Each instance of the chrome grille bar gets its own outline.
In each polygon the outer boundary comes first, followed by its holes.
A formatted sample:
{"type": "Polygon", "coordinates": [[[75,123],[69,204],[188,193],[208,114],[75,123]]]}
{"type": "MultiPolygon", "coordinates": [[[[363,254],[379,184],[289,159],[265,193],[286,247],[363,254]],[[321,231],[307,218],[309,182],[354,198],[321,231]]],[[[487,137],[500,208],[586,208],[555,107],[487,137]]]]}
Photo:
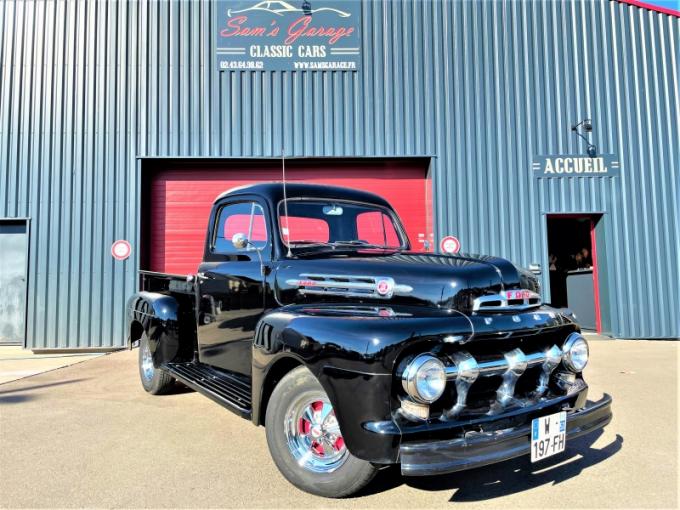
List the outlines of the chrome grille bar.
{"type": "Polygon", "coordinates": [[[523,289],[513,290],[504,291],[498,294],[487,295],[476,298],[473,302],[473,312],[487,312],[523,310],[540,306],[542,302],[540,295],[532,291],[523,289]]]}
{"type": "MultiPolygon", "coordinates": [[[[509,369],[509,363],[505,356],[495,359],[477,363],[479,370],[480,376],[491,376],[504,374],[509,369]]],[[[544,363],[547,358],[547,353],[555,349],[559,351],[561,360],[561,350],[554,345],[548,352],[537,352],[525,355],[527,362],[527,368],[531,368],[544,363]]],[[[446,371],[447,379],[452,380],[456,380],[458,369],[454,360],[454,363],[445,367],[446,371]]]]}
{"type": "Polygon", "coordinates": [[[388,299],[395,295],[409,295],[413,290],[412,286],[397,283],[390,277],[351,275],[317,274],[299,274],[300,278],[287,280],[286,284],[298,288],[299,293],[309,295],[331,295],[349,297],[367,297],[381,299],[388,299]]]}

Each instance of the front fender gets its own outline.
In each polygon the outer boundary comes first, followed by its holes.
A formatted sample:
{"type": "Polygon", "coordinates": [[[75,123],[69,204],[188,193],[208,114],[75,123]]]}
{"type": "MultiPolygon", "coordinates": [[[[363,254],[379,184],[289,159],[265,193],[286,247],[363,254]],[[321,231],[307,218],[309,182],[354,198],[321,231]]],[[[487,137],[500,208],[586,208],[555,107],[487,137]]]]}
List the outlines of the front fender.
{"type": "Polygon", "coordinates": [[[381,307],[330,305],[286,306],[266,314],[258,324],[253,346],[253,418],[259,423],[262,392],[270,368],[283,357],[289,356],[303,364],[317,377],[333,404],[347,448],[357,457],[377,463],[396,462],[403,431],[394,423],[393,432],[386,434],[370,429],[375,422],[393,423],[393,414],[399,406],[394,374],[398,363],[408,353],[441,348],[445,343],[492,342],[512,336],[557,330],[571,331],[578,328],[569,318],[548,307],[542,307],[523,313],[468,316],[454,310],[432,310],[401,306],[381,307]]]}
{"type": "Polygon", "coordinates": [[[316,377],[326,392],[335,410],[346,445],[354,456],[377,463],[394,463],[397,459],[399,436],[387,436],[376,441],[376,436],[365,428],[366,423],[392,420],[392,388],[394,364],[398,354],[404,346],[427,341],[434,336],[447,333],[470,334],[470,322],[465,317],[446,315],[437,320],[409,313],[402,309],[398,315],[380,315],[382,309],[375,314],[358,315],[351,310],[343,309],[344,315],[336,309],[287,306],[264,315],[257,326],[253,343],[253,368],[252,372],[253,422],[259,424],[265,411],[268,376],[282,360],[290,359],[307,367],[316,377]]]}
{"type": "Polygon", "coordinates": [[[179,304],[174,297],[162,294],[149,292],[139,292],[130,298],[127,305],[128,314],[128,327],[130,332],[133,323],[139,323],[147,336],[155,367],[159,367],[164,363],[171,361],[177,356],[180,346],[179,304]]]}

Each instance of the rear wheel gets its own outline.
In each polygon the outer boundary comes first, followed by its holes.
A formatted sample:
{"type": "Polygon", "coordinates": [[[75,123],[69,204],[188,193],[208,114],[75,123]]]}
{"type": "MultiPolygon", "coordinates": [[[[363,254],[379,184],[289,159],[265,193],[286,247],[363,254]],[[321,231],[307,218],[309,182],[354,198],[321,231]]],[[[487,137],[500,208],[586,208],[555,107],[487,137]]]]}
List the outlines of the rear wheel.
{"type": "Polygon", "coordinates": [[[351,495],[367,485],[376,474],[377,468],[370,463],[353,456],[346,447],[334,410],[324,390],[314,376],[305,367],[299,367],[285,376],[275,388],[270,398],[265,420],[267,441],[272,457],[282,474],[298,488],[316,495],[336,498],[351,495]]]}
{"type": "Polygon", "coordinates": [[[168,393],[174,385],[174,379],[165,371],[159,368],[154,367],[152,355],[149,344],[149,340],[145,332],[143,333],[139,345],[139,354],[138,358],[140,378],[143,386],[146,391],[155,395],[168,393]]]}

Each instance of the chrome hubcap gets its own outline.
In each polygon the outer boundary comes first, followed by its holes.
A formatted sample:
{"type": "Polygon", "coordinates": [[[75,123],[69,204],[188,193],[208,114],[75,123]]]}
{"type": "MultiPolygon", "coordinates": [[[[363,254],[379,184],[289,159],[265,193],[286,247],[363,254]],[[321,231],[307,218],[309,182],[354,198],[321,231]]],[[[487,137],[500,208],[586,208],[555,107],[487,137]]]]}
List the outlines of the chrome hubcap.
{"type": "Polygon", "coordinates": [[[329,473],[340,467],[346,460],[349,454],[340,431],[339,425],[332,406],[326,397],[311,397],[307,395],[300,398],[290,405],[286,414],[285,427],[287,443],[291,453],[300,466],[314,472],[323,473],[329,473]]]}
{"type": "Polygon", "coordinates": [[[142,374],[145,380],[150,382],[153,377],[154,368],[152,356],[147,342],[143,342],[141,347],[142,351],[142,363],[141,361],[142,374]]]}

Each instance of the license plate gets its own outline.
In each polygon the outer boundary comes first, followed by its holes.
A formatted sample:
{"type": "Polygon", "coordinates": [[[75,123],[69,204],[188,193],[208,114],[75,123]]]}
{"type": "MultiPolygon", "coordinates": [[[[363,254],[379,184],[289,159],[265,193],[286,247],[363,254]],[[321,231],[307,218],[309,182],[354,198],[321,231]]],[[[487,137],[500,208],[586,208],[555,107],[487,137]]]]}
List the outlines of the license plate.
{"type": "Polygon", "coordinates": [[[564,451],[566,446],[566,412],[561,412],[537,418],[532,421],[531,452],[531,462],[536,462],[564,451]]]}

